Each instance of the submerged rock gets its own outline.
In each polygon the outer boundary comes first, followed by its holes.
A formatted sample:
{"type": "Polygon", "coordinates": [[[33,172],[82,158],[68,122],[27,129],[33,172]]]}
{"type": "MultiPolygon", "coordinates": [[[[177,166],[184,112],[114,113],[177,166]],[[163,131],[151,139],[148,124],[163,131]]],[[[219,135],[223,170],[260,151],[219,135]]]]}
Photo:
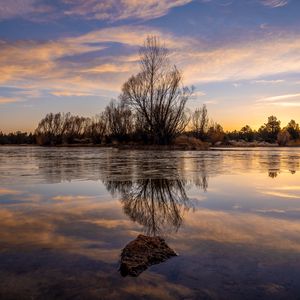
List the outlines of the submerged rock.
{"type": "Polygon", "coordinates": [[[141,235],[139,235],[136,239],[130,242],[123,250],[121,254],[121,258],[120,271],[122,276],[131,276],[136,277],[150,266],[156,264],[158,264],[167,260],[172,257],[177,255],[166,243],[164,239],[160,237],[152,237],[141,235]]]}

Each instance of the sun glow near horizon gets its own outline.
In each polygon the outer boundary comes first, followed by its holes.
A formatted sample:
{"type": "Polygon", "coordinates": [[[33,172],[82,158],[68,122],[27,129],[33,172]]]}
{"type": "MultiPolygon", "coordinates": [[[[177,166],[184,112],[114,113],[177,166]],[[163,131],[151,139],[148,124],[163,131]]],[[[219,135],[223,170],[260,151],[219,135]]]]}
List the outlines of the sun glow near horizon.
{"type": "Polygon", "coordinates": [[[300,41],[299,20],[296,13],[300,8],[300,3],[296,1],[276,1],[256,0],[242,4],[237,1],[232,1],[225,6],[222,0],[203,1],[199,0],[165,1],[152,1],[143,4],[132,1],[122,2],[122,8],[117,6],[118,0],[105,1],[106,5],[94,7],[95,1],[81,2],[58,1],[54,4],[46,5],[45,1],[35,1],[19,0],[19,5],[2,1],[0,11],[0,130],[4,132],[15,131],[33,131],[39,121],[48,112],[69,112],[85,116],[91,116],[101,112],[111,99],[117,97],[124,82],[138,70],[138,49],[148,35],[158,35],[170,50],[172,62],[182,71],[185,85],[195,86],[195,96],[187,103],[189,108],[194,109],[206,104],[211,118],[222,125],[225,130],[239,129],[246,124],[257,130],[267,119],[268,115],[276,115],[284,126],[291,118],[300,121],[300,41]],[[15,30],[22,25],[23,31],[15,30]],[[181,25],[176,22],[180,17],[181,25]]]}

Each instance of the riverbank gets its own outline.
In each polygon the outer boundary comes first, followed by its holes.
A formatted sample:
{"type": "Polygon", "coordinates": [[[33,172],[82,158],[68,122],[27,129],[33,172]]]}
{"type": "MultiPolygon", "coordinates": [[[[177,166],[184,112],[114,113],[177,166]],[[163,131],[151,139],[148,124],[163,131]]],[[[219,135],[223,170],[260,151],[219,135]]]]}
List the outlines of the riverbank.
{"type": "Polygon", "coordinates": [[[131,142],[129,143],[122,143],[114,142],[106,144],[79,143],[73,144],[48,145],[26,144],[4,144],[0,146],[19,146],[24,147],[33,146],[48,147],[69,148],[86,147],[109,148],[113,148],[121,150],[143,150],[158,151],[163,150],[170,151],[168,150],[185,151],[197,151],[214,149],[223,148],[266,148],[289,147],[300,147],[300,141],[291,141],[286,145],[283,146],[276,143],[270,143],[262,141],[257,141],[247,142],[242,140],[238,141],[232,140],[225,142],[219,142],[212,144],[207,142],[203,142],[198,139],[190,137],[184,136],[179,136],[173,143],[166,145],[144,144],[131,142]]]}

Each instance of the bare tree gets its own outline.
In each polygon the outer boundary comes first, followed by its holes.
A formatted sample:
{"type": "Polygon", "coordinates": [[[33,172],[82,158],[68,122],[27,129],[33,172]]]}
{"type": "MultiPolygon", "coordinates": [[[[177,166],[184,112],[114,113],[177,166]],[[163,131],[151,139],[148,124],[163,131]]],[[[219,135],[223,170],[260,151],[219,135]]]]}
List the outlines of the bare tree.
{"type": "Polygon", "coordinates": [[[111,101],[109,105],[106,107],[105,112],[105,117],[107,124],[108,133],[111,137],[121,141],[127,138],[133,131],[133,115],[130,109],[123,104],[125,103],[118,103],[115,101],[111,101]]]}
{"type": "Polygon", "coordinates": [[[49,113],[40,121],[36,130],[35,129],[35,133],[37,140],[37,144],[50,145],[50,144],[54,145],[62,143],[62,141],[63,137],[66,132],[67,128],[67,121],[70,117],[70,113],[64,114],[59,113],[53,114],[54,113],[49,113]]]}
{"type": "Polygon", "coordinates": [[[160,43],[158,38],[153,36],[147,38],[144,45],[140,51],[140,63],[141,71],[137,75],[133,76],[123,85],[121,99],[127,104],[134,109],[140,124],[142,123],[143,130],[148,134],[152,142],[159,144],[165,144],[171,142],[177,134],[182,132],[185,128],[188,122],[185,111],[185,105],[191,93],[190,89],[182,85],[182,75],[175,66],[171,66],[169,62],[169,51],[160,43]]]}
{"type": "Polygon", "coordinates": [[[207,109],[205,104],[200,108],[196,109],[192,115],[192,132],[194,133],[195,137],[203,140],[204,139],[208,129],[209,121],[207,109]]]}
{"type": "Polygon", "coordinates": [[[105,137],[107,131],[107,127],[105,115],[106,114],[102,113],[98,115],[97,115],[89,120],[88,124],[86,124],[85,132],[85,136],[91,139],[93,143],[98,144],[102,143],[105,137]]]}

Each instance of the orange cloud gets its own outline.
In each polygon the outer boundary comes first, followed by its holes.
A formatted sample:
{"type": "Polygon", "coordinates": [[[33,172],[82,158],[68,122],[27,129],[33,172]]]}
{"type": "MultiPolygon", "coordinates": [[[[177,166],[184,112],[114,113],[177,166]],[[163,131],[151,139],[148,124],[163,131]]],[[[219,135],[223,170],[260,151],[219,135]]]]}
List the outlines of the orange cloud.
{"type": "Polygon", "coordinates": [[[97,198],[94,196],[92,196],[76,195],[60,195],[56,196],[52,198],[53,200],[62,201],[70,201],[83,200],[88,200],[97,198]]]}
{"type": "Polygon", "coordinates": [[[195,84],[220,81],[253,79],[269,75],[273,75],[290,72],[297,72],[300,68],[300,36],[291,36],[272,38],[264,40],[254,40],[250,42],[240,42],[235,44],[209,48],[201,42],[189,37],[179,38],[166,32],[143,26],[119,26],[94,31],[75,37],[65,38],[47,42],[23,41],[12,43],[2,41],[0,51],[0,83],[33,91],[46,90],[52,95],[63,96],[107,95],[111,92],[118,93],[122,84],[129,76],[138,71],[138,54],[137,49],[148,35],[158,35],[165,42],[167,47],[171,49],[171,59],[183,70],[185,84],[195,84]],[[100,51],[107,49],[109,41],[124,44],[132,50],[128,55],[121,54],[112,56],[100,51]],[[82,60],[78,57],[84,54],[88,59],[82,60]],[[95,52],[99,52],[99,56],[95,56],[95,52]],[[94,53],[89,58],[88,53],[94,53]]]}
{"type": "Polygon", "coordinates": [[[22,191],[11,189],[4,188],[0,188],[0,195],[17,195],[22,194],[22,191]]]}
{"type": "Polygon", "coordinates": [[[77,97],[84,96],[92,96],[93,94],[86,92],[74,91],[70,91],[67,90],[63,91],[55,91],[51,92],[52,95],[60,97],[69,97],[73,96],[77,97]]]}
{"type": "Polygon", "coordinates": [[[0,104],[4,104],[17,102],[20,101],[16,98],[4,97],[0,97],[0,104]]]}

